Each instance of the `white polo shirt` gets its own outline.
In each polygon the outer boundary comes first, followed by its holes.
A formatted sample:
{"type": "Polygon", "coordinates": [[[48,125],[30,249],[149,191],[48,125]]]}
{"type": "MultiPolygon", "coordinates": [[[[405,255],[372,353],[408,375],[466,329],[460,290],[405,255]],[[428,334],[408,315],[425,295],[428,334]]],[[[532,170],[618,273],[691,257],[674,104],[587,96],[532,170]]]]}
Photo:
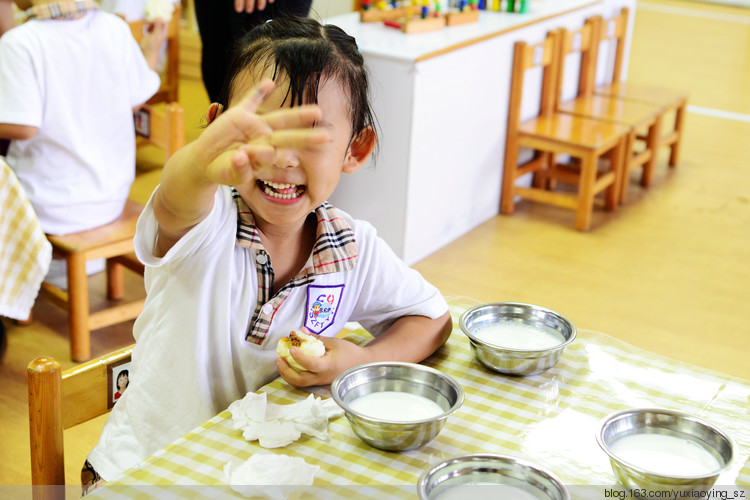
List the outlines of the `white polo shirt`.
{"type": "Polygon", "coordinates": [[[325,336],[335,336],[348,321],[356,321],[377,337],[396,319],[410,314],[437,318],[448,310],[441,293],[397,257],[368,222],[358,221],[326,204],[317,209],[318,239],[306,269],[273,297],[264,296],[264,267],[270,264],[255,232],[250,212],[233,190],[222,186],[216,193],[214,206],[208,217],[182,237],[162,259],[154,256],[157,225],[150,200],[139,222],[135,243],[138,256],[146,265],[145,283],[148,295],[144,310],[134,325],[136,344],[132,358],[129,387],[113,408],[99,442],[87,458],[104,479],[110,481],[141,460],[226,408],[232,402],[278,377],[275,362],[277,341],[303,325],[325,336]],[[238,210],[246,215],[238,219],[238,210]]]}
{"type": "Polygon", "coordinates": [[[64,234],[90,229],[111,222],[121,214],[135,176],[136,148],[132,108],[148,100],[160,87],[159,75],[150,69],[128,26],[121,18],[105,12],[91,11],[78,20],[31,20],[5,33],[0,41],[0,122],[38,127],[38,132],[32,139],[11,141],[6,160],[16,173],[45,233],[64,234]]]}

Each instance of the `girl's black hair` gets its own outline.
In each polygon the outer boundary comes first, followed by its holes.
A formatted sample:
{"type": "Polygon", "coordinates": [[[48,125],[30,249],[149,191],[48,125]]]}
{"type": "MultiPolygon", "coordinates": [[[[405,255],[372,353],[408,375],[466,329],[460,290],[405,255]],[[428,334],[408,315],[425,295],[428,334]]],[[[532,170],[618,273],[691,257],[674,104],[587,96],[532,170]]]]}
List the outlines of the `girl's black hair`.
{"type": "Polygon", "coordinates": [[[220,103],[227,110],[230,99],[234,97],[233,91],[248,69],[256,68],[265,72],[271,70],[274,81],[279,74],[288,79],[289,87],[284,102],[289,99],[292,107],[304,102],[316,103],[320,84],[329,79],[339,82],[349,98],[352,121],[352,140],[367,126],[375,130],[374,116],[368,99],[369,85],[364,60],[358,49],[355,39],[335,25],[323,25],[311,18],[290,17],[277,19],[258,26],[248,32],[235,46],[221,93],[220,103]]]}

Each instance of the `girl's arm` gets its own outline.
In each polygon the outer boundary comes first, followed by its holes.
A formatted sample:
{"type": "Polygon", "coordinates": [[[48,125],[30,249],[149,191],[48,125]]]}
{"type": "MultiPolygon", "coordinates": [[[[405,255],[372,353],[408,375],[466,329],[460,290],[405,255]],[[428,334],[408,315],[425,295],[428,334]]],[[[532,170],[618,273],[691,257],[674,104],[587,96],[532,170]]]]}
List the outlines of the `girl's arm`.
{"type": "Polygon", "coordinates": [[[169,159],[163,170],[161,182],[154,196],[153,205],[159,228],[156,250],[158,256],[163,256],[187,231],[205,218],[212,208],[214,195],[219,184],[238,185],[254,181],[254,169],[272,164],[276,158],[276,148],[300,148],[322,143],[328,140],[328,134],[325,130],[311,128],[320,115],[318,106],[302,106],[274,111],[259,115],[256,111],[265,98],[274,88],[273,80],[265,79],[252,89],[248,96],[219,116],[219,111],[213,114],[209,125],[199,138],[178,151],[169,159]]]}
{"type": "Polygon", "coordinates": [[[329,384],[338,374],[351,367],[365,363],[383,361],[400,361],[418,363],[430,356],[448,339],[452,330],[451,315],[447,312],[436,320],[421,316],[406,316],[398,319],[383,333],[365,346],[360,347],[348,341],[338,338],[318,337],[326,344],[326,355],[320,358],[305,355],[297,348],[290,349],[291,356],[309,371],[297,372],[282,359],[275,360],[280,374],[292,386],[301,387],[329,384]]]}

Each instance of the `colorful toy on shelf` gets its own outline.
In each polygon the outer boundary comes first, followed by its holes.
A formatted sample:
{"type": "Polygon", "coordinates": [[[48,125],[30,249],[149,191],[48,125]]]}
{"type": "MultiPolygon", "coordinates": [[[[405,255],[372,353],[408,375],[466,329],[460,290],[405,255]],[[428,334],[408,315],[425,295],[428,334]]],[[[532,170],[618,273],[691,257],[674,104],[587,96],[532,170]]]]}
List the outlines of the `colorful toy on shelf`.
{"type": "Polygon", "coordinates": [[[405,33],[417,33],[438,30],[448,26],[454,26],[478,22],[480,10],[514,13],[525,13],[529,11],[530,0],[361,0],[360,21],[364,23],[382,22],[385,26],[401,30],[405,33]],[[435,2],[431,10],[431,2],[435,2]]]}
{"type": "Polygon", "coordinates": [[[420,0],[421,4],[417,10],[416,5],[418,0],[408,0],[399,4],[394,4],[389,8],[368,9],[360,11],[360,22],[383,22],[385,26],[398,29],[405,33],[418,33],[438,30],[446,27],[446,17],[440,14],[441,7],[439,0],[435,0],[435,7],[430,11],[430,0],[420,0]]]}
{"type": "Polygon", "coordinates": [[[446,24],[449,26],[454,26],[477,22],[479,18],[478,0],[459,0],[459,4],[458,9],[449,9],[449,11],[446,15],[446,24]]]}

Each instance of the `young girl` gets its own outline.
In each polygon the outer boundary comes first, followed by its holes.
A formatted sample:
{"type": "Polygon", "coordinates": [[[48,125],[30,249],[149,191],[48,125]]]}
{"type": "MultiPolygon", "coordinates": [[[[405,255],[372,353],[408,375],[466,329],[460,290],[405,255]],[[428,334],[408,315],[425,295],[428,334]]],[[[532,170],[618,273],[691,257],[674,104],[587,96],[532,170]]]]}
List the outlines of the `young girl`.
{"type": "Polygon", "coordinates": [[[248,33],[233,59],[222,105],[212,105],[208,113],[209,125],[199,138],[171,157],[138,225],[135,248],[146,267],[147,303],[135,326],[136,347],[132,355],[132,384],[119,400],[88,460],[105,481],[116,479],[117,475],[279,375],[297,387],[329,384],[341,371],[361,363],[386,360],[418,362],[432,354],[450,335],[451,321],[441,294],[393,254],[368,223],[355,220],[326,203],[342,173],[354,173],[367,162],[376,141],[367,95],[368,87],[363,60],[354,39],[335,26],[322,26],[312,19],[292,18],[267,22],[248,33]],[[279,339],[300,328],[319,335],[327,350],[322,358],[309,357],[292,347],[292,356],[306,371],[297,372],[275,354],[279,339]],[[347,321],[359,321],[376,339],[364,348],[334,337],[347,321]]]}

